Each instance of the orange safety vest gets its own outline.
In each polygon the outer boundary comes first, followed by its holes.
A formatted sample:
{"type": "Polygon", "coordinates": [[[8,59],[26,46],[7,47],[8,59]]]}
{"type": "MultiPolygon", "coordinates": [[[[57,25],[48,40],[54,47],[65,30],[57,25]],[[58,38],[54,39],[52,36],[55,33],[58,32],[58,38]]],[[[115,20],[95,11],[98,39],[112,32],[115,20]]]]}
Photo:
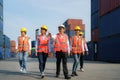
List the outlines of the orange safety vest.
{"type": "Polygon", "coordinates": [[[49,40],[47,36],[46,35],[44,39],[43,40],[42,35],[39,35],[38,37],[38,41],[37,52],[41,52],[48,53],[48,49],[49,51],[48,46],[48,42],[49,40]]]}
{"type": "Polygon", "coordinates": [[[78,54],[82,53],[82,39],[79,37],[77,41],[77,36],[73,36],[72,39],[72,53],[74,54],[78,54]]]}
{"type": "Polygon", "coordinates": [[[56,52],[57,51],[68,52],[68,44],[67,43],[68,37],[65,33],[61,38],[61,35],[58,33],[55,40],[54,45],[54,51],[56,52]]]}
{"type": "Polygon", "coordinates": [[[28,51],[29,49],[29,37],[27,35],[23,41],[23,37],[21,36],[19,36],[18,41],[18,50],[21,51],[28,51]]]}

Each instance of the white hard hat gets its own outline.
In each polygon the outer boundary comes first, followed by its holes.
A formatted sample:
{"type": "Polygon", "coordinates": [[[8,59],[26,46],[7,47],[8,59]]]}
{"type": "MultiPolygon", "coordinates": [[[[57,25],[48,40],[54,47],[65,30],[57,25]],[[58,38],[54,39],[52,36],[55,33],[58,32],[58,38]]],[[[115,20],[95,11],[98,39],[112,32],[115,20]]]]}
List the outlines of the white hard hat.
{"type": "Polygon", "coordinates": [[[59,28],[61,27],[65,28],[65,26],[63,24],[58,27],[59,28]]]}

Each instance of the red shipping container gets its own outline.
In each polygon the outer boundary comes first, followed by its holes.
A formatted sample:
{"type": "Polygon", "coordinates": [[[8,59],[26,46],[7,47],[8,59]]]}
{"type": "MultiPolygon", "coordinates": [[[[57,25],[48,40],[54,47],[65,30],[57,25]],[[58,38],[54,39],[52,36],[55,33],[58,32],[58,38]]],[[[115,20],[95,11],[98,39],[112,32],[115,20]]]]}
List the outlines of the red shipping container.
{"type": "Polygon", "coordinates": [[[75,24],[82,24],[82,20],[80,19],[68,19],[67,22],[68,25],[75,24]]]}
{"type": "Polygon", "coordinates": [[[13,40],[10,41],[10,46],[12,47],[16,47],[16,42],[13,40]]]}
{"type": "Polygon", "coordinates": [[[94,42],[98,42],[99,38],[99,32],[98,28],[91,31],[91,40],[94,42]]]}
{"type": "Polygon", "coordinates": [[[109,12],[110,12],[115,9],[119,7],[120,7],[120,0],[100,0],[100,16],[102,16],[109,12]]]}
{"type": "Polygon", "coordinates": [[[10,47],[10,52],[16,52],[16,47],[10,47]]]}

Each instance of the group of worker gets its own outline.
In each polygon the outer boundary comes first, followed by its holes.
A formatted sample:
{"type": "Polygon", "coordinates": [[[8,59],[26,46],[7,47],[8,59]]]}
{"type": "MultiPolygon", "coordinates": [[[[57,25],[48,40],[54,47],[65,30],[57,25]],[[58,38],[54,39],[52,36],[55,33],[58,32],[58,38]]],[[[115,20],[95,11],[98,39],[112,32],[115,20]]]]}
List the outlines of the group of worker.
{"type": "MultiPolygon", "coordinates": [[[[68,56],[72,55],[74,59],[73,68],[72,67],[72,72],[71,76],[78,76],[77,72],[77,68],[80,60],[80,69],[83,73],[84,72],[83,65],[83,57],[85,53],[88,54],[88,50],[85,39],[83,37],[84,32],[81,32],[80,26],[76,26],[74,29],[75,33],[76,34],[69,39],[67,35],[63,32],[65,32],[65,27],[64,25],[60,25],[58,28],[58,32],[59,31],[55,36],[50,35],[52,34],[50,32],[47,36],[47,32],[48,30],[46,25],[40,27],[40,32],[41,34],[37,36],[36,43],[36,55],[38,58],[39,63],[39,67],[41,78],[44,78],[45,76],[45,68],[47,59],[50,54],[52,54],[52,50],[53,51],[50,44],[51,37],[53,40],[52,45],[55,53],[56,59],[56,77],[58,78],[60,75],[61,59],[62,61],[63,67],[63,71],[65,79],[71,79],[71,78],[68,74],[67,60],[67,56],[68,56]]],[[[26,73],[26,69],[27,59],[28,54],[30,54],[31,45],[30,42],[30,38],[26,35],[27,31],[26,28],[21,28],[21,36],[18,37],[18,49],[19,57],[20,71],[24,73],[26,73]]]]}

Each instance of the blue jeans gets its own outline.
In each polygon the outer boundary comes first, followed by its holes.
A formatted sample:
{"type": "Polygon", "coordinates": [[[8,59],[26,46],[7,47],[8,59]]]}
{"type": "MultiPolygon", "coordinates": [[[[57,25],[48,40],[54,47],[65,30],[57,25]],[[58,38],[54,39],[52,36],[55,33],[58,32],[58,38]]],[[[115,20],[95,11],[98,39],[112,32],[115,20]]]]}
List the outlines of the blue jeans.
{"type": "Polygon", "coordinates": [[[44,72],[45,68],[48,55],[47,53],[42,53],[44,52],[39,53],[38,51],[37,55],[38,54],[39,68],[41,74],[44,72]]]}
{"type": "Polygon", "coordinates": [[[19,52],[18,57],[19,57],[19,61],[20,67],[23,67],[21,68],[26,69],[27,62],[28,52],[24,51],[23,52],[19,52]]]}
{"type": "Polygon", "coordinates": [[[74,61],[73,65],[72,72],[76,72],[77,70],[77,69],[79,62],[80,54],[73,54],[74,61]]]}

